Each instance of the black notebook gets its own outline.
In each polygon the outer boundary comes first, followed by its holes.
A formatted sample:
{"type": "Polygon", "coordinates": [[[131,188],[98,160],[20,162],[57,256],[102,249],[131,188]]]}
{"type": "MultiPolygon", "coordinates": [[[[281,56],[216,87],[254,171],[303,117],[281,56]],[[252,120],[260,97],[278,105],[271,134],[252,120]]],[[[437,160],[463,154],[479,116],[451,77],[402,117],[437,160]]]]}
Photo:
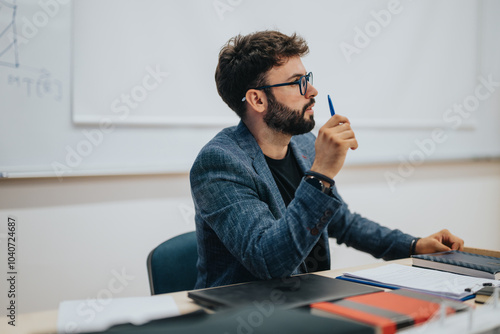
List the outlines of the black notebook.
{"type": "Polygon", "coordinates": [[[290,308],[304,306],[317,302],[338,300],[346,297],[382,291],[382,289],[357,283],[336,279],[313,274],[305,274],[292,277],[238,284],[188,292],[188,296],[200,305],[210,308],[227,307],[235,307],[248,305],[265,307],[290,308]]]}
{"type": "Polygon", "coordinates": [[[445,271],[482,278],[494,279],[499,280],[500,278],[500,258],[452,250],[453,251],[448,251],[430,254],[414,255],[412,256],[413,266],[415,266],[445,271]]]}

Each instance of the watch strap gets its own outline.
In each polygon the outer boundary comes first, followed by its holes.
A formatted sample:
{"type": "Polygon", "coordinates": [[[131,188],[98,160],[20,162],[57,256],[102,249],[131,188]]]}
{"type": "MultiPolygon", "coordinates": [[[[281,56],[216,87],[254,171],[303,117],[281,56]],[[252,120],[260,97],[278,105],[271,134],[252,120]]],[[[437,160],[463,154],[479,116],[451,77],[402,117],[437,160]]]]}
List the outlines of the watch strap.
{"type": "Polygon", "coordinates": [[[313,176],[323,181],[324,182],[328,182],[331,186],[332,188],[335,184],[335,181],[327,176],[323,174],[312,171],[307,171],[306,173],[305,171],[305,176],[313,176]]]}
{"type": "Polygon", "coordinates": [[[304,178],[305,182],[309,183],[317,189],[326,194],[330,196],[332,195],[332,189],[331,185],[330,187],[325,186],[324,181],[312,175],[306,175],[304,178]]]}

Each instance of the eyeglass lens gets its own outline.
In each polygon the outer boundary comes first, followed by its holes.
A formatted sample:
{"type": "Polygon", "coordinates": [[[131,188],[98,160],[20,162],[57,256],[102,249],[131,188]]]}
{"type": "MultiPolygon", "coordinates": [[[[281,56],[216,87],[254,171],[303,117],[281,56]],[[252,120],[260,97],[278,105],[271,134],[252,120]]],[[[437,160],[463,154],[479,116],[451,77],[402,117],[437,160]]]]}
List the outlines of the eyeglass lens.
{"type": "Polygon", "coordinates": [[[300,86],[300,91],[301,95],[305,95],[307,91],[308,82],[311,82],[309,83],[313,84],[313,76],[311,72],[309,74],[301,77],[300,86]]]}

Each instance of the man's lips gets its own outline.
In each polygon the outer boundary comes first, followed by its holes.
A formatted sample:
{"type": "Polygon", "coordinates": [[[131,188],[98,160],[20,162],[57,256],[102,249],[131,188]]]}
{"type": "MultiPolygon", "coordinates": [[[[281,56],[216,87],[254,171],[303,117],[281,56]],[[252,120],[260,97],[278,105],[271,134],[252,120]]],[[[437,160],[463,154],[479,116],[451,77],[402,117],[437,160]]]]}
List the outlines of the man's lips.
{"type": "Polygon", "coordinates": [[[314,104],[313,104],[308,107],[307,108],[305,111],[305,112],[314,113],[313,106],[314,108],[314,104]]]}

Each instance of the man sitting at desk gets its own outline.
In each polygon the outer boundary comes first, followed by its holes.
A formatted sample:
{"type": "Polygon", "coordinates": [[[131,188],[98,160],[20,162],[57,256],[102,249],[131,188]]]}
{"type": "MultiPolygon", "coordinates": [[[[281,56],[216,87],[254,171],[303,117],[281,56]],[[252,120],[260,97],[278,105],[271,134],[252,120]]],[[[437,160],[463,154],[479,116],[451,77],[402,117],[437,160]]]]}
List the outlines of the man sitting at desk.
{"type": "Polygon", "coordinates": [[[333,115],[320,130],[317,138],[309,132],[315,127],[313,106],[318,92],[313,85],[313,74],[307,72],[300,58],[309,52],[306,41],[297,35],[288,36],[276,31],[264,31],[232,38],[221,50],[215,76],[218,92],[224,101],[242,119],[237,126],[224,129],[201,150],[190,172],[191,189],[196,211],[195,216],[199,256],[196,289],[254,280],[284,277],[296,274],[330,269],[329,237],[379,258],[388,260],[407,257],[412,254],[428,253],[463,248],[463,241],[445,229],[426,238],[419,239],[398,230],[391,230],[350,211],[335,188],[334,179],[341,169],[349,149],[356,150],[358,144],[348,119],[340,115],[333,115]]]}

